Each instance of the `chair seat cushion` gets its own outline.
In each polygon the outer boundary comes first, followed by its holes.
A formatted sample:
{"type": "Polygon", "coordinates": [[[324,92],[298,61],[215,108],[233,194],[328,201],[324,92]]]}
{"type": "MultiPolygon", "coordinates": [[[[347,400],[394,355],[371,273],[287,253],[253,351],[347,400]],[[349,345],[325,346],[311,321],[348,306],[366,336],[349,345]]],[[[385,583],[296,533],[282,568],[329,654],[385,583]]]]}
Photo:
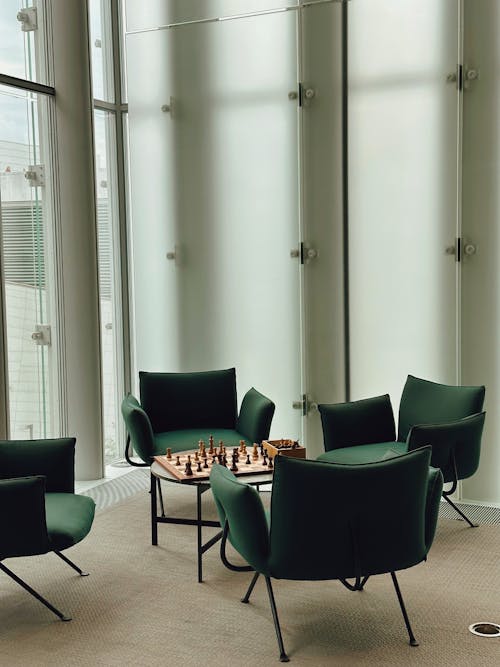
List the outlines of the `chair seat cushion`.
{"type": "Polygon", "coordinates": [[[243,440],[248,447],[253,444],[241,434],[234,430],[230,429],[182,429],[184,430],[171,431],[154,434],[154,455],[162,455],[166,453],[166,449],[170,447],[173,453],[197,448],[200,440],[203,440],[208,448],[209,438],[211,434],[214,439],[214,444],[218,445],[221,439],[228,449],[239,445],[240,440],[243,440]]]}
{"type": "Polygon", "coordinates": [[[94,518],[95,508],[95,503],[90,497],[69,493],[45,493],[45,500],[47,531],[52,549],[60,551],[80,542],[89,532],[94,518]]]}
{"type": "Polygon", "coordinates": [[[359,445],[331,450],[320,455],[317,460],[333,463],[346,464],[361,464],[381,461],[393,458],[407,453],[407,443],[396,441],[394,442],[375,443],[364,445],[359,445]]]}

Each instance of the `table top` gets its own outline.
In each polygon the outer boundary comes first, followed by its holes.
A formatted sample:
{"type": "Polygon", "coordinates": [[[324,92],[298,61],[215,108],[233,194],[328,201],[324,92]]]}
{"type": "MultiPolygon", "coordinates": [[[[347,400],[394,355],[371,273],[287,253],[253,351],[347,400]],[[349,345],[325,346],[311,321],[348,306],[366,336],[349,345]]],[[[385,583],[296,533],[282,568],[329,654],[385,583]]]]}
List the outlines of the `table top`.
{"type": "MultiPolygon", "coordinates": [[[[164,467],[155,461],[151,466],[150,471],[153,476],[163,480],[186,485],[201,485],[210,486],[210,479],[199,480],[195,478],[191,480],[189,479],[180,480],[178,479],[164,467]]],[[[272,482],[272,471],[268,472],[263,472],[262,474],[238,475],[237,478],[245,483],[252,485],[258,485],[272,482]]]]}

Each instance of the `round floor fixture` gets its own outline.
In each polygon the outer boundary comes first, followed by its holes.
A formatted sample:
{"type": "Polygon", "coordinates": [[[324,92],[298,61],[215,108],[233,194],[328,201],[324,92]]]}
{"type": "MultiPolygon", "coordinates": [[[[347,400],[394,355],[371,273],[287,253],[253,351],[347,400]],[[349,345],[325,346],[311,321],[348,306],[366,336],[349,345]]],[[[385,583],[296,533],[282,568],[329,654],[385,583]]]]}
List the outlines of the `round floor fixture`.
{"type": "Polygon", "coordinates": [[[500,625],[496,623],[486,622],[478,622],[470,625],[469,627],[469,631],[474,634],[483,637],[500,637],[500,625]]]}

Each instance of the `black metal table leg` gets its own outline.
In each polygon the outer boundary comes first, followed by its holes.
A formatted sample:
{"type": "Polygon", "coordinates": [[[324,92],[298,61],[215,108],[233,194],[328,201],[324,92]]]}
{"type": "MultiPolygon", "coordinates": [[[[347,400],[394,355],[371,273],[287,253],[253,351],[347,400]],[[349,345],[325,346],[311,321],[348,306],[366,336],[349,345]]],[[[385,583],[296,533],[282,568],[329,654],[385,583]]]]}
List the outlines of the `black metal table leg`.
{"type": "Polygon", "coordinates": [[[150,491],[151,507],[151,525],[152,545],[156,546],[158,543],[158,535],[157,512],[157,492],[156,479],[151,473],[151,487],[150,491]]]}
{"type": "Polygon", "coordinates": [[[201,500],[202,490],[202,486],[200,483],[197,487],[197,544],[198,566],[198,582],[202,584],[202,519],[201,500]]]}

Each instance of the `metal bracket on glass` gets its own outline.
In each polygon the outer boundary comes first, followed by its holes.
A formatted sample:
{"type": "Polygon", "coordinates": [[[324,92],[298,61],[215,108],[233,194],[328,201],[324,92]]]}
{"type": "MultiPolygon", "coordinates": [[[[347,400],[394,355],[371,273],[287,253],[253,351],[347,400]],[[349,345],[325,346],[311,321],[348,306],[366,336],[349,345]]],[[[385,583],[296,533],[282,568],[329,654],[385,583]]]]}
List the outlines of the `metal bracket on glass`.
{"type": "Polygon", "coordinates": [[[300,400],[294,401],[292,403],[292,408],[301,411],[303,416],[305,416],[312,410],[318,409],[317,403],[311,401],[309,397],[305,394],[303,394],[300,400]]]}
{"type": "Polygon", "coordinates": [[[37,11],[36,7],[31,7],[27,8],[24,8],[17,13],[17,20],[21,23],[21,27],[23,32],[35,31],[38,27],[37,20],[37,11]]]}
{"type": "Polygon", "coordinates": [[[174,102],[172,97],[170,97],[169,102],[161,106],[161,112],[170,114],[171,118],[173,116],[173,112],[174,102]]]}
{"type": "Polygon", "coordinates": [[[469,89],[471,85],[471,83],[479,79],[479,70],[478,70],[474,68],[466,68],[465,70],[464,81],[464,89],[469,89]]]}
{"type": "Polygon", "coordinates": [[[25,177],[30,183],[30,187],[40,187],[45,185],[45,172],[44,165],[30,165],[25,172],[25,177]]]}
{"type": "Polygon", "coordinates": [[[51,346],[51,325],[39,325],[41,324],[35,326],[35,332],[32,333],[31,337],[34,342],[38,345],[43,346],[51,346]]]}

